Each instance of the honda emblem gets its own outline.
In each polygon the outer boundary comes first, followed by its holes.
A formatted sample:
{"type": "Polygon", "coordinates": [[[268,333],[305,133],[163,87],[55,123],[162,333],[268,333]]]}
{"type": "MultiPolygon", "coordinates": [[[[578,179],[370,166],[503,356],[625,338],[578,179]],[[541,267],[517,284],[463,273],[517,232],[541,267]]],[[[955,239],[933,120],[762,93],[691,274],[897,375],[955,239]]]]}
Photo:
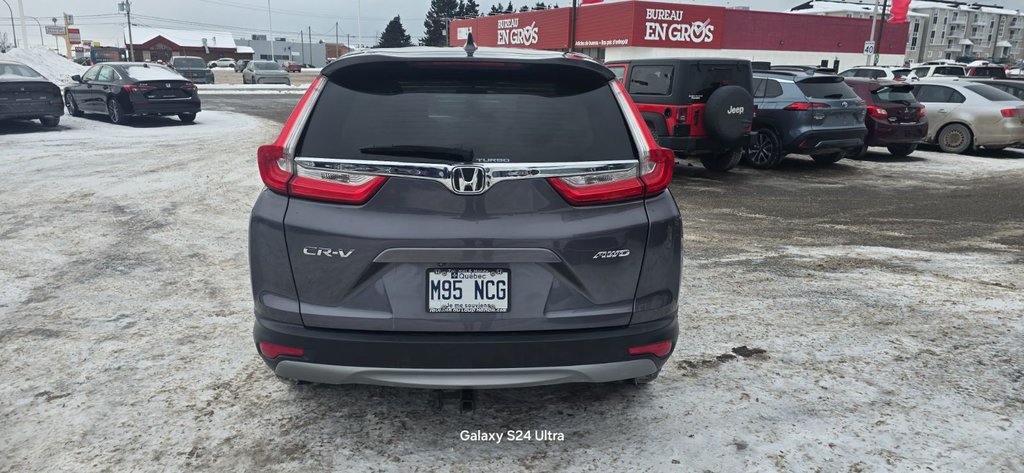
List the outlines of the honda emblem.
{"type": "Polygon", "coordinates": [[[457,194],[462,194],[466,195],[479,194],[485,191],[486,185],[486,172],[484,168],[479,166],[460,166],[452,168],[452,190],[457,194]]]}

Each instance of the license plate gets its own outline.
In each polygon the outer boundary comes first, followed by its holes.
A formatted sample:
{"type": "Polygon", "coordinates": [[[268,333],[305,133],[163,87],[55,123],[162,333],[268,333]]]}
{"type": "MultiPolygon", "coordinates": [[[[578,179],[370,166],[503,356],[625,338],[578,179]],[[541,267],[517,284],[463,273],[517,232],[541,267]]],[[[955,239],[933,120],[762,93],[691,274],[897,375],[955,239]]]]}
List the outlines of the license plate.
{"type": "Polygon", "coordinates": [[[505,269],[468,269],[454,268],[452,269],[429,269],[427,275],[427,311],[433,313],[500,313],[507,312],[509,308],[509,271],[505,269]]]}

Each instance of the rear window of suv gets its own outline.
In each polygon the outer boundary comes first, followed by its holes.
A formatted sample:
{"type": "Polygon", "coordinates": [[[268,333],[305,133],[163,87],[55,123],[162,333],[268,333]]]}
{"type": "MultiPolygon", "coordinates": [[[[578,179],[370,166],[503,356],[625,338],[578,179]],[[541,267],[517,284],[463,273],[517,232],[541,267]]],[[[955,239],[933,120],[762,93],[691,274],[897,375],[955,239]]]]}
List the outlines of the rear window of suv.
{"type": "Polygon", "coordinates": [[[207,65],[202,59],[198,58],[172,58],[172,63],[175,68],[188,69],[206,69],[207,65]]]}
{"type": "Polygon", "coordinates": [[[917,101],[912,92],[913,87],[908,85],[903,85],[899,86],[890,86],[882,87],[876,90],[872,91],[872,93],[878,101],[884,102],[907,103],[916,103],[917,101]]]}
{"type": "Polygon", "coordinates": [[[314,107],[298,151],[298,155],[310,157],[437,162],[427,159],[363,153],[362,149],[401,146],[452,148],[471,151],[475,161],[506,162],[565,162],[628,159],[636,157],[631,137],[619,106],[607,81],[594,72],[571,66],[531,65],[492,68],[437,67],[386,62],[347,67],[328,82],[314,107]]]}
{"type": "Polygon", "coordinates": [[[687,66],[686,76],[681,80],[684,80],[683,96],[694,102],[699,103],[706,102],[712,93],[722,86],[733,85],[742,87],[753,94],[751,83],[751,72],[749,63],[742,62],[730,63],[707,63],[698,61],[687,66]]]}
{"type": "Polygon", "coordinates": [[[804,94],[810,98],[836,99],[859,98],[856,94],[848,85],[843,82],[833,82],[834,79],[826,77],[827,78],[805,80],[797,82],[797,85],[804,94]]]}
{"type": "Polygon", "coordinates": [[[674,71],[674,67],[669,65],[664,66],[635,66],[631,69],[628,89],[630,93],[636,94],[653,95],[670,95],[674,71]]]}

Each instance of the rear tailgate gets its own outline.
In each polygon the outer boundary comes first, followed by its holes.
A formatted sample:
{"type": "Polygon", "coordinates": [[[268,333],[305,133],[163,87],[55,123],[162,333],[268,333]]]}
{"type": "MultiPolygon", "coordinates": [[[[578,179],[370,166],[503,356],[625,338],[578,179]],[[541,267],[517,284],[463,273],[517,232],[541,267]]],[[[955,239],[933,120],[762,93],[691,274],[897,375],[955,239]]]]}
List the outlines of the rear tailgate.
{"type": "Polygon", "coordinates": [[[347,66],[324,83],[296,151],[299,175],[311,190],[326,182],[379,187],[365,203],[351,204],[291,198],[285,219],[285,231],[304,324],[311,327],[407,331],[529,331],[621,326],[629,324],[649,230],[649,221],[642,198],[595,205],[571,205],[563,193],[604,186],[613,194],[619,181],[601,184],[605,178],[637,180],[639,152],[615,95],[612,79],[589,68],[553,64],[417,62],[394,61],[347,66]],[[544,176],[587,172],[606,167],[609,172],[562,183],[560,190],[544,176]]]}
{"type": "Polygon", "coordinates": [[[813,129],[817,131],[862,128],[866,107],[864,103],[849,86],[845,84],[841,76],[814,76],[796,81],[797,85],[814,105],[812,109],[813,114],[811,124],[813,129]]]}

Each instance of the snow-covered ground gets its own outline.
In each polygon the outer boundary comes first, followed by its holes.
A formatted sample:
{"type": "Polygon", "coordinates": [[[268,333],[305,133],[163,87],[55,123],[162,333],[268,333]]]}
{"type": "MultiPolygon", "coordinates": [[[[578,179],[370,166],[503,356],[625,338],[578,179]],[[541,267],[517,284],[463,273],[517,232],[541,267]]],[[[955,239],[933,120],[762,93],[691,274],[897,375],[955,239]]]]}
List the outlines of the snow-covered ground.
{"type": "MultiPolygon", "coordinates": [[[[280,126],[244,115],[205,111],[192,126],[170,119],[145,119],[130,127],[113,126],[101,119],[65,118],[58,130],[44,131],[36,124],[14,124],[3,130],[5,187],[0,208],[0,342],[6,362],[0,372],[0,471],[511,471],[1022,471],[1024,428],[1024,261],[1019,253],[993,243],[1024,235],[1024,224],[1010,218],[981,246],[967,250],[833,243],[828,234],[853,232],[850,228],[825,228],[818,238],[774,237],[775,217],[722,208],[693,208],[697,192],[747,192],[742,168],[731,185],[682,177],[672,185],[687,225],[679,346],[660,378],[652,386],[565,386],[479,392],[479,409],[473,414],[434,410],[429,392],[377,387],[288,386],[278,382],[257,357],[252,340],[246,230],[249,209],[261,187],[255,162],[256,146],[274,139],[280,126]],[[503,432],[512,429],[558,431],[565,440],[490,443],[459,440],[462,431],[503,432]],[[734,350],[743,345],[766,353],[734,350]]],[[[796,186],[856,184],[868,192],[901,192],[917,172],[931,183],[963,184],[954,166],[975,177],[1024,178],[1024,159],[967,158],[920,151],[912,160],[890,162],[857,161],[805,183],[796,171],[759,172],[758,177],[798,195],[796,186]]]]}
{"type": "Polygon", "coordinates": [[[28,65],[51,81],[60,85],[65,85],[71,83],[71,76],[84,73],[87,68],[76,63],[45,48],[37,46],[26,48],[16,48],[0,54],[0,59],[13,60],[28,65]]]}

